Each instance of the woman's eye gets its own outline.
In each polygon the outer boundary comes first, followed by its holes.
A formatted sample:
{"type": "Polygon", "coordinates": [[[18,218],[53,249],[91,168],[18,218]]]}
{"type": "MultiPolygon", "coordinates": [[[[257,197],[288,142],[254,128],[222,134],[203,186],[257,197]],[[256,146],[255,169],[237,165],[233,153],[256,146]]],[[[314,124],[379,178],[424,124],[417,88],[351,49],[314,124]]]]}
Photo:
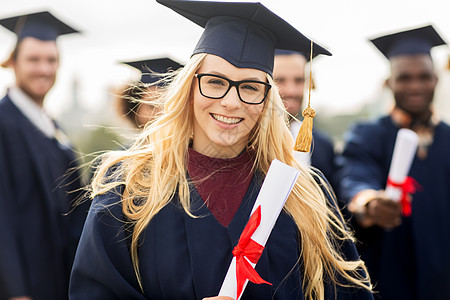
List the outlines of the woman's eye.
{"type": "Polygon", "coordinates": [[[216,85],[225,86],[226,84],[227,83],[223,80],[217,79],[210,79],[209,81],[208,79],[208,84],[212,85],[216,85]]]}
{"type": "Polygon", "coordinates": [[[259,89],[260,88],[256,85],[248,84],[243,84],[242,86],[241,84],[241,89],[251,92],[252,91],[258,91],[259,89]]]}

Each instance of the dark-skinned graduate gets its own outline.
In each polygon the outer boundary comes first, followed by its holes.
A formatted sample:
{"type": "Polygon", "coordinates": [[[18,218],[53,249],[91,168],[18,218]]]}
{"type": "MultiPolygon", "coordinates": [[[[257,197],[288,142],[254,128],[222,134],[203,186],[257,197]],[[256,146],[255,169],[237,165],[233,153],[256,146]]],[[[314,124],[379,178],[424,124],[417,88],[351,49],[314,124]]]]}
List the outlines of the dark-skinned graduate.
{"type": "Polygon", "coordinates": [[[392,70],[386,84],[392,90],[396,105],[389,114],[374,121],[355,125],[348,134],[341,162],[344,171],[341,178],[343,197],[349,200],[349,210],[354,214],[359,250],[362,258],[366,263],[375,287],[377,297],[381,299],[450,299],[450,139],[450,126],[439,119],[432,109],[433,94],[438,80],[431,54],[431,48],[446,44],[433,27],[429,25],[378,37],[371,41],[389,61],[392,70]],[[411,208],[411,213],[402,213],[402,202],[397,202],[387,198],[384,191],[386,185],[396,137],[400,128],[412,129],[418,136],[418,147],[408,175],[416,181],[407,180],[403,183],[399,183],[405,198],[403,204],[411,208]]]}
{"type": "Polygon", "coordinates": [[[6,217],[1,219],[0,238],[0,299],[67,299],[70,273],[77,245],[88,209],[85,205],[75,206],[81,187],[74,153],[69,142],[56,123],[45,110],[44,101],[47,94],[54,84],[59,64],[59,53],[56,41],[58,36],[75,33],[75,30],[58,19],[47,11],[0,19],[0,25],[17,34],[17,43],[12,53],[3,65],[14,70],[15,82],[0,101],[0,209],[6,217]]]}
{"type": "MultiPolygon", "coordinates": [[[[370,283],[350,235],[347,231],[325,180],[308,168],[302,167],[294,158],[294,140],[288,128],[283,104],[272,78],[275,47],[310,52],[311,41],[260,3],[162,0],[157,1],[205,28],[192,56],[163,92],[164,112],[152,124],[146,127],[140,140],[129,151],[109,154],[93,182],[93,201],[77,252],[71,278],[70,299],[205,299],[228,299],[218,295],[233,256],[233,251],[245,226],[270,164],[275,158],[290,166],[300,169],[301,173],[274,227],[256,266],[257,273],[243,293],[241,299],[373,299],[370,283]],[[258,276],[271,284],[256,284],[258,276]]],[[[312,51],[323,54],[330,53],[315,43],[312,51]]]]}

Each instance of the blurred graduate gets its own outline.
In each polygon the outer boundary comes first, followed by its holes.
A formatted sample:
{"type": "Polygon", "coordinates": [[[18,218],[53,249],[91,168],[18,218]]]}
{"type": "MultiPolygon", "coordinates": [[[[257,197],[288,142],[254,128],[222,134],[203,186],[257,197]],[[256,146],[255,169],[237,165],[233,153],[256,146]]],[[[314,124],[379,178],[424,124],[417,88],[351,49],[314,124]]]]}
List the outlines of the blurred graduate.
{"type": "MultiPolygon", "coordinates": [[[[348,133],[342,159],[343,173],[341,189],[345,198],[349,200],[349,210],[355,215],[357,235],[360,241],[360,254],[366,262],[380,299],[448,299],[450,292],[450,157],[450,126],[439,120],[432,109],[433,94],[438,80],[430,51],[433,47],[445,44],[434,28],[430,25],[383,36],[373,39],[373,43],[390,62],[391,74],[386,84],[392,90],[395,100],[395,106],[390,114],[372,122],[358,124],[348,133]],[[420,186],[413,195],[404,195],[411,201],[412,211],[410,216],[402,216],[402,203],[388,199],[384,193],[397,132],[401,128],[409,128],[418,134],[419,144],[409,175],[417,181],[420,186]]],[[[403,185],[406,194],[408,186],[403,185]]]]}
{"type": "MultiPolygon", "coordinates": [[[[282,99],[288,113],[289,127],[291,133],[295,139],[300,130],[302,124],[301,119],[306,78],[305,71],[306,65],[310,60],[309,54],[300,52],[278,49],[275,50],[274,70],[274,80],[279,90],[282,99]]],[[[332,140],[324,133],[313,129],[312,149],[308,152],[295,151],[295,155],[298,160],[306,165],[310,165],[320,170],[330,182],[334,189],[338,188],[335,161],[335,154],[332,140]]]]}
{"type": "MultiPolygon", "coordinates": [[[[257,274],[273,285],[249,283],[240,299],[372,299],[371,287],[350,235],[346,230],[335,204],[329,197],[329,189],[324,180],[310,169],[302,167],[294,158],[294,141],[286,124],[284,106],[272,79],[275,47],[310,52],[311,41],[260,3],[160,0],[163,4],[205,28],[192,56],[163,92],[164,111],[152,124],[146,127],[136,146],[128,151],[108,154],[93,181],[93,201],[77,252],[70,283],[70,299],[200,299],[217,296],[233,256],[233,251],[246,224],[270,164],[275,158],[302,171],[275,225],[256,266],[257,274]]],[[[313,52],[323,54],[330,53],[315,43],[313,52]]]]}
{"type": "Polygon", "coordinates": [[[165,84],[167,80],[166,75],[177,70],[183,66],[175,61],[167,57],[158,58],[124,62],[126,64],[140,71],[141,75],[140,80],[133,82],[123,88],[116,100],[119,114],[127,120],[135,128],[143,129],[148,122],[154,120],[157,115],[161,112],[163,104],[158,102],[159,91],[165,84]]]}
{"type": "Polygon", "coordinates": [[[0,24],[17,35],[17,43],[10,57],[2,66],[12,68],[15,75],[15,85],[9,88],[5,97],[0,100],[0,209],[7,219],[2,219],[0,231],[0,299],[20,297],[24,299],[67,299],[70,272],[76,248],[87,211],[82,205],[73,211],[74,200],[79,195],[80,183],[75,167],[75,157],[67,140],[57,125],[44,109],[44,98],[54,84],[59,62],[59,54],[56,42],[58,36],[78,32],[47,12],[39,12],[0,20],[0,24]]]}

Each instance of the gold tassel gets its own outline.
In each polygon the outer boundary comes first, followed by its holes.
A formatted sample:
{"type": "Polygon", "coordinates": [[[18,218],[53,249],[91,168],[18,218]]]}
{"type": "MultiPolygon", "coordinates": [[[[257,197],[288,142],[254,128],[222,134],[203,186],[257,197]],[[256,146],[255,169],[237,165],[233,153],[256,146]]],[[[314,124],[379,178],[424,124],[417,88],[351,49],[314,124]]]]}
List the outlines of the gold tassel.
{"type": "Polygon", "coordinates": [[[317,113],[310,106],[311,91],[312,85],[312,69],[311,71],[313,48],[313,43],[311,40],[310,64],[309,88],[309,93],[308,106],[303,110],[302,115],[304,118],[300,129],[295,142],[294,149],[296,151],[305,152],[309,152],[311,147],[312,137],[313,119],[317,113]]]}
{"type": "Polygon", "coordinates": [[[315,111],[309,106],[303,110],[302,115],[304,118],[301,127],[297,136],[294,148],[295,151],[305,152],[309,152],[311,147],[312,137],[313,119],[316,115],[315,111]]]}

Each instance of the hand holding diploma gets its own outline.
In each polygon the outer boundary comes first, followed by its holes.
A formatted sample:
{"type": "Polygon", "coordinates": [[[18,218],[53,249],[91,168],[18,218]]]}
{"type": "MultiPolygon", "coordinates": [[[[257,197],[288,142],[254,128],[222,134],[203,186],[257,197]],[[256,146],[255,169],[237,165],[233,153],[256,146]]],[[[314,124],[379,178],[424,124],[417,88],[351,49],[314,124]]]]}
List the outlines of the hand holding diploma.
{"type": "Polygon", "coordinates": [[[368,227],[376,225],[387,230],[390,230],[402,224],[402,208],[399,202],[386,198],[384,191],[378,191],[370,190],[374,192],[374,194],[371,198],[370,202],[367,205],[367,215],[365,221],[364,227],[368,227]]]}
{"type": "Polygon", "coordinates": [[[398,226],[402,223],[401,215],[408,216],[411,214],[411,205],[409,199],[409,193],[413,193],[415,190],[413,179],[407,176],[416,152],[418,141],[417,134],[408,129],[399,129],[395,144],[385,191],[369,189],[360,191],[353,199],[349,206],[349,210],[356,214],[358,222],[362,227],[378,226],[388,230],[398,226]]]}
{"type": "Polygon", "coordinates": [[[270,284],[259,276],[254,268],[261,254],[279,215],[299,175],[299,170],[282,163],[277,160],[272,161],[272,162],[253,208],[250,218],[240,237],[238,245],[233,250],[233,258],[218,296],[227,296],[236,299],[240,298],[249,280],[258,284],[263,283],[270,284]]]}
{"type": "Polygon", "coordinates": [[[400,129],[398,132],[395,144],[386,187],[385,192],[385,196],[388,198],[401,203],[402,207],[402,214],[405,216],[410,216],[412,212],[411,208],[410,195],[416,191],[417,185],[413,178],[407,176],[410,170],[418,145],[418,137],[416,133],[408,129],[400,129]]]}

